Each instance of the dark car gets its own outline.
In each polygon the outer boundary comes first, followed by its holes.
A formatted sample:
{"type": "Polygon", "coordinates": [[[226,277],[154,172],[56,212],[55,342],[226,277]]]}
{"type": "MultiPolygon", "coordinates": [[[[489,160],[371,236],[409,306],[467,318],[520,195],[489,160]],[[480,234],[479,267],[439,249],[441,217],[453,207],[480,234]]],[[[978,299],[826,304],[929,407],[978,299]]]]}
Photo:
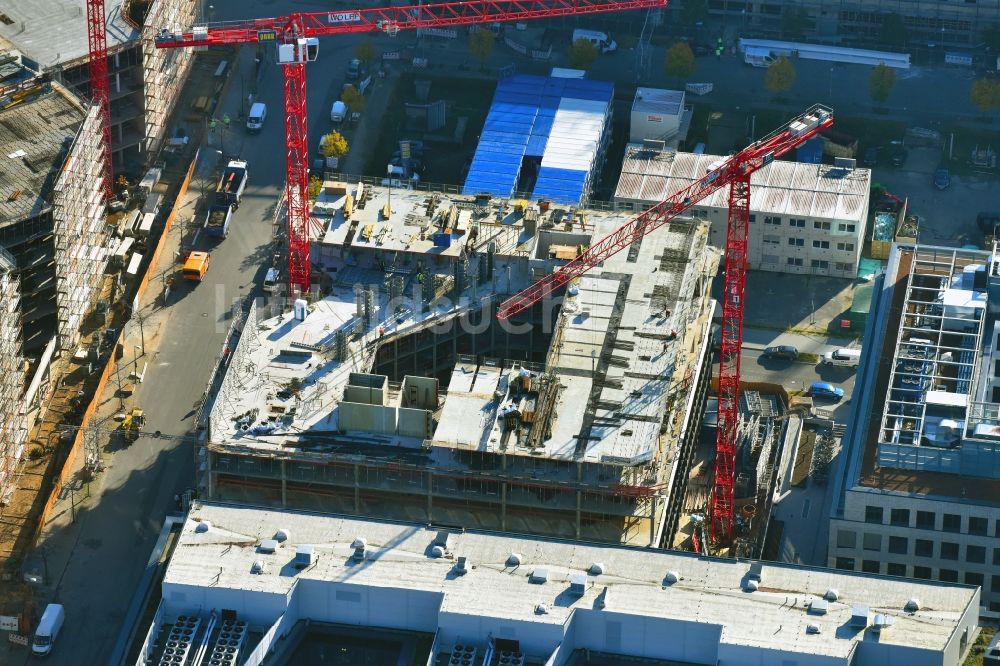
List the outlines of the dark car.
{"type": "Polygon", "coordinates": [[[950,185],[950,172],[945,166],[940,166],[935,170],[933,181],[935,186],[940,190],[946,190],[950,185]]]}
{"type": "Polygon", "coordinates": [[[798,351],[796,347],[787,345],[766,347],[762,355],[766,358],[771,359],[797,360],[798,356],[798,351]]]}
{"type": "Polygon", "coordinates": [[[361,77],[363,68],[360,59],[355,58],[349,62],[347,70],[347,78],[351,80],[355,80],[361,77]]]}
{"type": "Polygon", "coordinates": [[[904,165],[908,156],[908,152],[901,142],[893,142],[891,146],[890,160],[893,166],[900,167],[904,165]]]}
{"type": "Polygon", "coordinates": [[[977,216],[977,226],[982,233],[987,234],[994,234],[995,229],[1000,225],[1000,212],[980,212],[977,216]]]}
{"type": "Polygon", "coordinates": [[[877,146],[870,146],[865,151],[863,159],[863,165],[867,167],[873,167],[877,165],[879,153],[877,146]]]}

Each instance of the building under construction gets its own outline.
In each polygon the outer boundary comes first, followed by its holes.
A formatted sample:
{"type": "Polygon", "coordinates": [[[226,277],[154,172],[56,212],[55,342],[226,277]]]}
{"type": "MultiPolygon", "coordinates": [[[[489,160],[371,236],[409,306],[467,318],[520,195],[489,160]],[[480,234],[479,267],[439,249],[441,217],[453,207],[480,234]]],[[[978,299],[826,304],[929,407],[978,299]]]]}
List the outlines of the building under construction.
{"type": "MultiPolygon", "coordinates": [[[[165,139],[166,121],[176,101],[180,87],[188,74],[194,54],[188,50],[157,51],[153,46],[153,37],[157,29],[166,25],[192,25],[199,3],[188,0],[106,0],[108,58],[112,151],[117,174],[124,170],[136,176],[150,155],[156,154],[165,139]]],[[[56,81],[85,98],[90,97],[88,40],[85,0],[34,0],[27,2],[0,0],[0,47],[17,51],[25,66],[56,81]]]]}
{"type": "Polygon", "coordinates": [[[199,451],[203,496],[279,506],[645,545],[668,544],[678,522],[711,374],[711,281],[718,267],[718,254],[707,246],[708,226],[696,221],[677,222],[655,231],[570,286],[564,296],[501,324],[493,317],[499,300],[570,260],[627,219],[623,214],[569,209],[525,202],[376,189],[360,184],[326,183],[312,214],[325,225],[312,250],[322,267],[321,286],[287,313],[280,298],[249,311],[238,340],[229,343],[224,376],[209,415],[207,445],[199,451]]]}
{"type": "Polygon", "coordinates": [[[0,247],[0,444],[3,448],[0,453],[0,503],[4,503],[10,491],[10,482],[14,474],[14,467],[22,452],[26,437],[25,419],[21,402],[25,369],[22,356],[18,310],[19,306],[20,290],[15,270],[16,266],[14,258],[0,247]]]}

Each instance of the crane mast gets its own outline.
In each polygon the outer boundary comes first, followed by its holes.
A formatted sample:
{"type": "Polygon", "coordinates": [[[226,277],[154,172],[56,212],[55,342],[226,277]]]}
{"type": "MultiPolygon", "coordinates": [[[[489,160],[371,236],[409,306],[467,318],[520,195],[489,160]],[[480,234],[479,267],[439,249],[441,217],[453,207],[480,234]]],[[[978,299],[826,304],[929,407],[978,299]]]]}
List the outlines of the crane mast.
{"type": "Polygon", "coordinates": [[[711,538],[714,543],[728,543],[732,539],[734,524],[735,453],[738,435],[740,384],[740,352],[742,344],[750,201],[750,178],[755,171],[797,147],[833,124],[833,110],[821,105],[815,105],[779,129],[737,153],[712,164],[700,179],[636,216],[607,236],[595,242],[588,250],[572,261],[500,304],[496,317],[504,320],[529,308],[648,234],[668,223],[723,187],[729,187],[729,208],[722,301],[723,315],[718,399],[719,409],[714,477],[711,501],[711,538]]]}
{"type": "Polygon", "coordinates": [[[98,119],[101,135],[100,153],[106,163],[101,171],[101,189],[106,200],[113,196],[113,169],[110,124],[110,87],[108,75],[105,0],[86,0],[89,54],[89,73],[92,101],[98,109],[98,119]]]}
{"type": "MultiPolygon", "coordinates": [[[[396,7],[301,13],[280,17],[194,26],[190,31],[174,32],[164,27],[155,37],[156,48],[169,48],[273,42],[278,45],[278,62],[283,68],[285,113],[287,230],[289,251],[289,295],[296,289],[305,294],[311,283],[308,187],[308,147],[305,64],[315,60],[318,54],[318,38],[331,35],[382,32],[393,36],[400,31],[422,28],[467,26],[488,23],[550,18],[591,13],[614,12],[667,6],[666,0],[471,0],[464,2],[448,2],[396,7]]],[[[91,3],[103,0],[87,0],[91,3]]]]}

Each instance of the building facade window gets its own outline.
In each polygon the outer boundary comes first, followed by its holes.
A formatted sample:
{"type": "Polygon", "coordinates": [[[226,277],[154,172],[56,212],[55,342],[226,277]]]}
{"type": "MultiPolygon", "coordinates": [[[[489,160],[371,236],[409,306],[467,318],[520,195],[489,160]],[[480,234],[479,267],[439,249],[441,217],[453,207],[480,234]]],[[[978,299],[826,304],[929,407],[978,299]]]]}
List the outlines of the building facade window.
{"type": "Polygon", "coordinates": [[[957,560],[959,552],[959,544],[952,542],[942,542],[940,550],[940,558],[947,560],[957,560]]]}
{"type": "Polygon", "coordinates": [[[787,265],[792,266],[803,267],[803,258],[796,258],[788,257],[787,260],[787,265]]]}
{"type": "Polygon", "coordinates": [[[883,509],[882,507],[867,505],[865,511],[865,523],[882,524],[883,522],[883,509]]]}
{"type": "Polygon", "coordinates": [[[991,580],[991,591],[994,593],[1000,594],[1000,575],[992,575],[991,580]]]}
{"type": "Polygon", "coordinates": [[[934,541],[923,539],[915,539],[915,548],[914,555],[920,557],[933,557],[933,549],[934,541]]]}
{"type": "Polygon", "coordinates": [[[750,214],[749,217],[749,223],[754,224],[752,223],[756,223],[756,215],[754,214],[750,214]]]}
{"type": "Polygon", "coordinates": [[[762,257],[762,264],[777,265],[780,259],[778,255],[773,255],[764,254],[762,257]]]}
{"type": "Polygon", "coordinates": [[[856,548],[856,533],[849,530],[838,530],[837,535],[837,548],[847,548],[851,549],[856,548]]]}
{"type": "Polygon", "coordinates": [[[789,225],[793,227],[800,228],[805,228],[805,219],[797,219],[789,218],[789,225]]]}
{"type": "Polygon", "coordinates": [[[984,564],[986,559],[986,549],[984,546],[972,545],[968,545],[966,549],[966,562],[973,563],[984,564]]]}
{"type": "Polygon", "coordinates": [[[811,268],[826,270],[829,266],[829,262],[825,260],[811,260],[811,268]]]}
{"type": "Polygon", "coordinates": [[[988,523],[987,519],[982,517],[970,517],[968,525],[968,533],[972,535],[987,536],[988,523]]]}
{"type": "Polygon", "coordinates": [[[890,524],[896,526],[909,526],[910,510],[908,509],[891,509],[890,514],[890,524]]]}
{"type": "Polygon", "coordinates": [[[983,588],[984,580],[984,575],[980,573],[972,572],[966,572],[964,575],[964,580],[965,584],[978,586],[983,588]]]}
{"type": "Polygon", "coordinates": [[[855,247],[853,243],[837,243],[837,250],[842,251],[853,251],[855,247]]]}
{"type": "Polygon", "coordinates": [[[863,560],[862,565],[862,571],[876,574],[880,573],[880,565],[879,561],[875,560],[863,560]]]}
{"type": "Polygon", "coordinates": [[[1000,547],[993,549],[993,565],[1000,566],[1000,547]]]}
{"type": "Polygon", "coordinates": [[[848,570],[852,571],[855,570],[855,562],[854,558],[842,557],[837,557],[835,561],[835,568],[843,570],[848,570]]]}
{"type": "Polygon", "coordinates": [[[837,271],[849,271],[854,270],[850,263],[838,262],[835,265],[837,271]]]}
{"type": "Polygon", "coordinates": [[[831,223],[827,221],[814,221],[813,225],[814,229],[819,230],[831,230],[831,223]]]}
{"type": "Polygon", "coordinates": [[[943,582],[958,582],[958,571],[949,569],[939,569],[939,580],[943,582]]]}
{"type": "Polygon", "coordinates": [[[906,577],[906,565],[898,563],[887,563],[887,575],[906,577]]]}
{"type": "MultiPolygon", "coordinates": [[[[1000,519],[995,520],[995,525],[994,536],[999,537],[1000,537],[1000,519]]],[[[998,334],[998,338],[1000,338],[1000,334],[998,334]]]]}
{"type": "Polygon", "coordinates": [[[781,217],[771,216],[764,216],[764,223],[766,224],[781,225],[782,221],[781,217]]]}
{"type": "Polygon", "coordinates": [[[769,245],[780,245],[780,237],[776,235],[770,234],[765,234],[763,237],[763,243],[769,245]]]}
{"type": "Polygon", "coordinates": [[[916,527],[920,529],[928,529],[932,530],[935,529],[935,515],[933,512],[923,511],[917,511],[916,518],[916,527]]]}
{"type": "Polygon", "coordinates": [[[838,231],[843,232],[854,233],[856,229],[856,225],[854,224],[842,223],[838,223],[838,231]]]}
{"type": "Polygon", "coordinates": [[[804,239],[800,238],[788,238],[788,245],[793,246],[800,247],[804,247],[804,239]]]}
{"type": "Polygon", "coordinates": [[[920,566],[915,566],[913,576],[914,578],[923,579],[930,579],[932,573],[930,567],[920,566]]]}
{"type": "Polygon", "coordinates": [[[961,516],[957,514],[946,514],[943,515],[943,521],[942,530],[948,532],[961,532],[961,516]]]}
{"type": "Polygon", "coordinates": [[[812,247],[818,249],[829,249],[830,245],[829,241],[821,240],[812,240],[812,247]]]}
{"type": "Polygon", "coordinates": [[[906,537],[896,536],[890,536],[888,543],[888,552],[894,554],[907,554],[908,550],[908,540],[906,537]]]}
{"type": "Polygon", "coordinates": [[[875,533],[864,533],[863,538],[863,549],[870,551],[880,551],[882,540],[881,534],[875,533]]]}

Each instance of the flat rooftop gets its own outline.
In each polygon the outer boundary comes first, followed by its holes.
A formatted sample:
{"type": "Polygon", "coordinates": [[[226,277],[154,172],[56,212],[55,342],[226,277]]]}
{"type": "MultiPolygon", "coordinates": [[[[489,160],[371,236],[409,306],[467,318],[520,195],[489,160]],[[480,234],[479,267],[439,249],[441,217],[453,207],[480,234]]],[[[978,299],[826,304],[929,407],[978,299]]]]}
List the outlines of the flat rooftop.
{"type": "Polygon", "coordinates": [[[74,96],[57,84],[43,83],[32,88],[29,96],[24,102],[0,109],[0,226],[36,216],[52,206],[47,201],[48,190],[52,187],[86,114],[85,110],[74,96]]]}
{"type": "MultiPolygon", "coordinates": [[[[871,171],[863,168],[845,169],[828,165],[776,160],[752,173],[750,209],[756,213],[846,220],[864,222],[871,181],[871,171]]],[[[627,148],[615,194],[615,201],[658,202],[685,188],[708,172],[712,164],[726,157],[720,156],[669,151],[656,152],[631,143],[627,148]]],[[[695,206],[702,208],[728,208],[728,188],[721,188],[695,206]]]]}
{"type": "Polygon", "coordinates": [[[867,351],[887,360],[874,370],[875,400],[861,461],[859,482],[863,485],[904,492],[958,497],[995,503],[1000,495],[1000,405],[993,387],[1000,384],[993,367],[1000,354],[997,342],[996,313],[1000,306],[1000,273],[995,272],[998,258],[989,252],[928,246],[896,246],[883,282],[875,338],[866,342],[867,351]]]}
{"type": "MultiPolygon", "coordinates": [[[[88,61],[89,50],[85,0],[0,0],[0,11],[8,20],[0,21],[0,44],[6,43],[20,51],[28,59],[35,62],[43,70],[79,60],[88,61]]],[[[109,50],[126,43],[138,40],[141,32],[125,20],[122,12],[125,0],[105,0],[107,22],[107,43],[109,50]]]]}
{"type": "MultiPolygon", "coordinates": [[[[573,622],[603,622],[602,617],[630,617],[627,627],[644,617],[646,632],[682,632],[725,646],[738,646],[848,659],[861,643],[876,641],[881,645],[942,652],[970,618],[963,618],[978,601],[978,588],[783,564],[713,559],[685,553],[476,532],[443,533],[422,525],[351,519],[253,507],[195,504],[180,534],[162,583],[165,617],[228,607],[254,625],[266,626],[287,612],[322,622],[339,621],[354,608],[347,600],[378,599],[378,617],[369,623],[393,629],[439,632],[438,649],[451,641],[479,643],[498,621],[530,656],[547,655],[565,640],[563,648],[588,647],[585,632],[568,630],[573,622]],[[875,614],[890,615],[895,623],[876,637],[870,625],[875,614]],[[300,546],[312,550],[311,564],[299,569],[292,563],[300,546]],[[271,553],[260,547],[280,530],[288,537],[271,553]],[[851,628],[852,609],[860,607],[868,628],[851,628]],[[836,589],[836,599],[820,614],[818,599],[836,589]],[[903,611],[909,599],[919,599],[920,611],[903,611]],[[468,573],[456,574],[456,558],[464,558],[468,573]],[[747,592],[748,580],[759,575],[759,590],[747,592]],[[357,560],[358,538],[364,541],[363,555],[357,560]],[[819,633],[806,633],[812,623],[819,633]]],[[[640,653],[649,658],[669,658],[685,649],[674,641],[621,641],[621,654],[640,653]]],[[[349,623],[368,625],[361,615],[349,623]]],[[[714,653],[712,644],[701,648],[714,653]]]]}

